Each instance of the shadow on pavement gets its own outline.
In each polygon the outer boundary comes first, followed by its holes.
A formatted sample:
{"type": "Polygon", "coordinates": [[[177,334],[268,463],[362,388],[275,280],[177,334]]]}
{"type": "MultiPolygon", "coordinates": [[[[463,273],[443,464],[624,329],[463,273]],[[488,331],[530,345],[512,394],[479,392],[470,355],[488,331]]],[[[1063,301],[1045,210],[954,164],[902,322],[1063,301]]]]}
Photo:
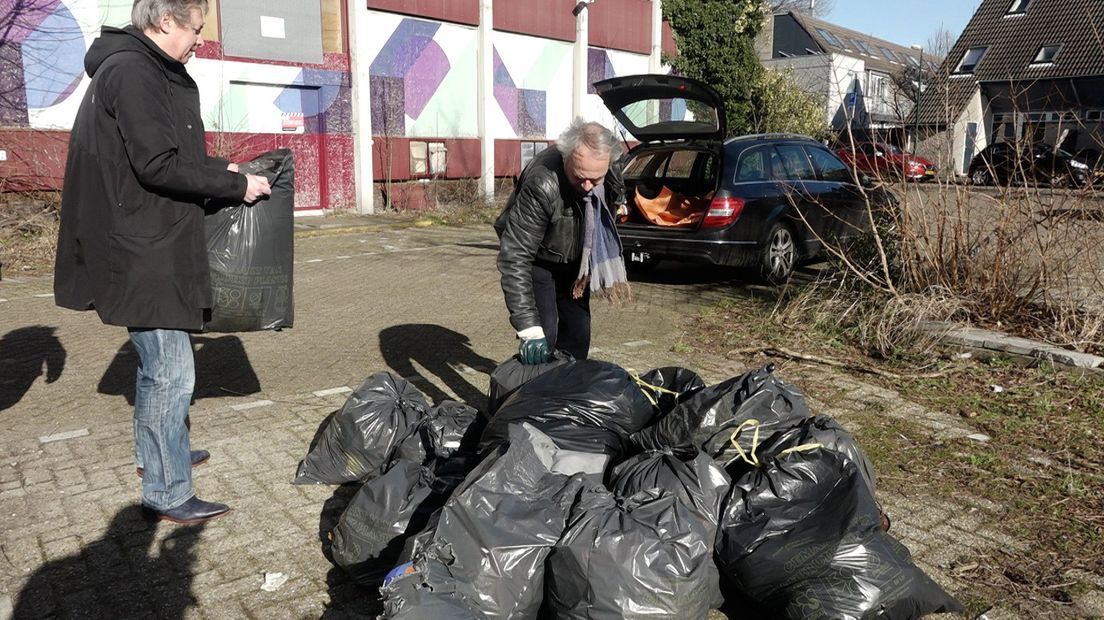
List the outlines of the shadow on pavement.
{"type": "Polygon", "coordinates": [[[49,562],[33,574],[15,601],[13,618],[70,617],[94,618],[151,617],[166,619],[183,618],[187,609],[196,605],[192,584],[196,557],[194,549],[204,526],[177,526],[160,544],[155,554],[153,549],[157,524],[143,519],[139,504],[124,507],[116,514],[102,538],[88,543],[72,555],[49,562]]]}
{"type": "Polygon", "coordinates": [[[59,379],[63,371],[67,354],[55,334],[56,328],[39,325],[16,329],[4,335],[0,340],[0,412],[18,403],[45,369],[46,383],[52,383],[59,379]]]}
{"type": "MultiPolygon", "coordinates": [[[[260,392],[259,380],[250,363],[241,340],[235,336],[220,336],[214,337],[192,335],[195,360],[196,378],[193,400],[230,395],[246,395],[260,392]]],[[[124,395],[130,405],[134,404],[135,385],[138,357],[131,343],[128,339],[120,348],[98,384],[97,392],[108,395],[124,395]]]]}
{"type": "Polygon", "coordinates": [[[499,365],[494,361],[479,355],[473,350],[467,336],[438,325],[428,324],[406,324],[386,328],[380,332],[380,350],[385,363],[396,373],[409,381],[420,390],[435,404],[454,399],[428,377],[424,376],[414,364],[420,365],[427,373],[436,377],[463,402],[480,410],[485,410],[487,396],[460,373],[460,367],[489,375],[499,365]]]}

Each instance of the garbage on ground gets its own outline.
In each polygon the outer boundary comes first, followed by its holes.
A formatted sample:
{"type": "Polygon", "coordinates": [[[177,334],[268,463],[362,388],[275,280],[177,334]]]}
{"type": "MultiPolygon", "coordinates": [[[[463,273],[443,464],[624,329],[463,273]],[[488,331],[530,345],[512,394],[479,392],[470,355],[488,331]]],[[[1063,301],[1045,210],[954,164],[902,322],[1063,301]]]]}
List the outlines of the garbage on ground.
{"type": "Polygon", "coordinates": [[[396,449],[409,435],[412,427],[430,408],[423,395],[410,382],[386,372],[370,375],[350,396],[342,408],[328,422],[317,441],[300,464],[293,482],[299,484],[340,484],[364,480],[382,473],[396,449]]]}
{"type": "Polygon", "coordinates": [[[963,608],[913,563],[907,549],[886,533],[890,521],[877,505],[875,471],[853,437],[829,415],[811,415],[803,394],[767,366],[710,386],[689,369],[663,367],[637,376],[609,362],[567,360],[532,374],[511,371],[499,408],[489,417],[461,403],[444,402],[432,408],[410,384],[384,372],[371,376],[324,428],[300,468],[296,481],[362,484],[332,533],[333,562],[382,597],[383,618],[655,618],[704,619],[711,608],[729,609],[735,617],[904,619],[963,608]]]}
{"type": "Polygon", "coordinates": [[[721,517],[714,554],[724,580],[734,590],[742,610],[755,609],[753,616],[790,619],[825,618],[866,618],[907,619],[933,613],[964,611],[963,607],[912,563],[908,550],[882,530],[879,508],[854,459],[817,443],[807,443],[808,427],[797,426],[778,433],[731,465],[732,486],[721,517]]]}
{"type": "Polygon", "coordinates": [[[252,205],[210,205],[205,216],[205,229],[213,302],[211,315],[204,325],[204,332],[239,332],[283,329],[292,327],[294,315],[293,292],[294,239],[293,230],[294,176],[293,154],[289,149],[277,149],[263,154],[240,166],[240,173],[264,176],[269,180],[272,192],[270,196],[252,205]]]}
{"type": "Polygon", "coordinates": [[[261,590],[268,592],[275,592],[287,582],[289,577],[284,573],[280,572],[270,573],[266,572],[263,576],[263,582],[261,586],[261,590]]]}
{"type": "Polygon", "coordinates": [[[563,532],[571,508],[588,475],[599,475],[607,462],[604,454],[566,455],[550,438],[526,423],[509,427],[509,438],[474,471],[443,508],[421,563],[415,560],[416,573],[434,590],[456,591],[482,618],[534,618],[540,610],[546,557],[563,532]],[[440,565],[444,570],[427,570],[423,564],[440,565]]]}
{"type": "Polygon", "coordinates": [[[486,412],[487,417],[493,416],[504,401],[518,388],[534,378],[552,369],[575,360],[569,353],[557,350],[553,353],[551,361],[543,364],[523,364],[517,355],[512,356],[501,364],[491,373],[488,402],[486,412]]]}
{"type": "Polygon", "coordinates": [[[654,415],[653,405],[629,372],[615,364],[594,360],[582,360],[553,368],[529,381],[510,395],[490,419],[481,439],[481,449],[485,450],[506,440],[508,427],[515,422],[527,422],[549,436],[563,448],[586,452],[603,452],[618,460],[628,447],[628,436],[646,426],[654,415]]]}

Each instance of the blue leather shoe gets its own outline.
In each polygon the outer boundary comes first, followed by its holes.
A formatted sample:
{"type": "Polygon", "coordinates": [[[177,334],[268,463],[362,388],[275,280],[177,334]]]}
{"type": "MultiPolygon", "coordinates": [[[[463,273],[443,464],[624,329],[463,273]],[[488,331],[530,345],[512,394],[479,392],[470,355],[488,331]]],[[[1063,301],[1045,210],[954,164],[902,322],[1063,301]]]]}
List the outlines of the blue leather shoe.
{"type": "MultiPolygon", "coordinates": [[[[210,457],[210,453],[205,450],[194,450],[190,452],[191,462],[193,468],[203,464],[208,461],[210,457]]],[[[139,477],[142,477],[144,473],[144,468],[140,467],[136,468],[136,472],[139,477]]]]}
{"type": "Polygon", "coordinates": [[[191,498],[179,506],[168,510],[161,511],[143,505],[143,510],[149,517],[178,524],[191,525],[203,523],[229,514],[231,510],[228,505],[204,501],[193,495],[191,498]]]}

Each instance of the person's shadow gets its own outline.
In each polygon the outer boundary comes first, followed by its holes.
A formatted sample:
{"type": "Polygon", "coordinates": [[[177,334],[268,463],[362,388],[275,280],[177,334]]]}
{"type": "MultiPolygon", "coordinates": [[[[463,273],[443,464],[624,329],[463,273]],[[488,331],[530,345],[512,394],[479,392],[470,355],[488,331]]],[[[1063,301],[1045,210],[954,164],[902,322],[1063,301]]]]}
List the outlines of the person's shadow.
{"type": "MultiPolygon", "coordinates": [[[[235,336],[206,336],[192,335],[196,373],[193,400],[230,395],[246,395],[260,392],[259,380],[250,363],[241,340],[235,336]]],[[[120,348],[100,381],[97,389],[99,393],[110,395],[124,395],[130,405],[134,404],[135,387],[138,355],[128,339],[120,348]]]]}
{"type": "Polygon", "coordinates": [[[192,591],[195,557],[194,548],[205,525],[178,526],[160,544],[156,554],[152,553],[157,525],[144,519],[139,505],[129,505],[118,512],[101,538],[85,545],[73,555],[48,562],[33,574],[15,600],[13,618],[73,617],[114,619],[120,617],[183,618],[187,610],[197,603],[192,591]]]}
{"type": "Polygon", "coordinates": [[[427,373],[435,376],[456,395],[459,400],[481,410],[485,409],[486,395],[463,376],[462,371],[469,369],[490,375],[499,363],[476,354],[467,336],[438,325],[426,324],[406,324],[389,327],[380,332],[380,350],[385,363],[396,373],[409,381],[436,404],[454,399],[427,377],[422,374],[413,363],[417,362],[427,373]]]}
{"type": "Polygon", "coordinates": [[[16,329],[4,335],[0,340],[0,412],[18,403],[45,369],[46,383],[52,383],[58,380],[63,372],[67,354],[55,334],[56,328],[38,325],[16,329]]]}

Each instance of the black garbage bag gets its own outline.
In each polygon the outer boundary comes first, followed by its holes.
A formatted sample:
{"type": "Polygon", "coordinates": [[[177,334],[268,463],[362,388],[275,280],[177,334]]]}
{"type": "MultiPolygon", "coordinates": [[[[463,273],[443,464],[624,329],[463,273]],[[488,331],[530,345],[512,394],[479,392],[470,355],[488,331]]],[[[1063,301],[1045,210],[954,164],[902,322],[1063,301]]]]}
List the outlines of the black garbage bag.
{"type": "Polygon", "coordinates": [[[646,394],[651,394],[655,402],[655,406],[661,416],[670,412],[676,405],[705,387],[705,383],[699,375],[693,371],[682,367],[664,367],[651,370],[640,375],[641,387],[646,394]]]}
{"type": "Polygon", "coordinates": [[[710,525],[675,496],[665,491],[651,489],[620,500],[600,486],[585,491],[572,513],[568,528],[549,556],[547,566],[545,611],[549,619],[583,619],[659,618],[697,620],[707,618],[711,605],[718,597],[718,574],[712,558],[713,535],[710,525]]]}
{"type": "Polygon", "coordinates": [[[573,362],[574,358],[568,353],[564,351],[555,351],[552,355],[552,359],[548,363],[527,365],[522,363],[516,354],[499,365],[490,375],[490,382],[488,403],[486,414],[489,417],[493,416],[501,405],[515,390],[534,378],[554,368],[573,362]]]}
{"type": "Polygon", "coordinates": [[[367,480],[380,474],[391,461],[396,450],[410,435],[429,408],[424,395],[409,382],[386,372],[372,374],[349,397],[341,410],[334,415],[322,431],[317,442],[299,465],[293,484],[340,484],[367,480]]]}
{"type": "Polygon", "coordinates": [[[543,598],[546,556],[563,532],[574,500],[585,484],[593,484],[606,464],[606,455],[582,454],[562,450],[548,437],[528,424],[522,423],[509,428],[509,443],[501,445],[484,460],[455,491],[441,511],[431,539],[414,557],[415,577],[429,590],[444,592],[457,592],[476,609],[481,618],[535,618],[543,598]]]}
{"type": "Polygon", "coordinates": [[[721,519],[714,553],[723,578],[744,598],[760,608],[761,617],[807,620],[841,618],[898,620],[916,618],[929,613],[963,611],[962,606],[912,563],[908,550],[881,529],[878,508],[855,463],[841,453],[812,444],[802,444],[803,429],[793,428],[777,433],[757,449],[752,459],[760,465],[734,478],[721,519]]]}
{"type": "MultiPolygon", "coordinates": [[[[696,452],[677,454],[667,450],[644,452],[628,459],[615,467],[611,476],[611,487],[616,497],[627,498],[647,490],[660,490],[672,495],[690,511],[699,522],[710,542],[714,540],[717,531],[722,505],[730,484],[729,476],[704,453],[696,452]]],[[[724,602],[720,590],[715,587],[708,602],[714,608],[724,602]]],[[[717,583],[716,567],[711,564],[705,569],[713,572],[712,582],[717,583]]]]}
{"type": "Polygon", "coordinates": [[[382,475],[364,484],[348,504],[333,532],[331,551],[334,562],[348,573],[359,584],[371,587],[379,586],[389,571],[403,560],[406,540],[427,526],[433,513],[440,508],[476,462],[461,457],[435,462],[432,468],[400,458],[382,475]]]}
{"type": "Polygon", "coordinates": [[[871,491],[871,495],[876,498],[876,478],[874,468],[872,464],[852,435],[845,429],[832,417],[824,414],[820,414],[800,421],[796,427],[796,435],[794,440],[797,444],[818,443],[826,449],[837,452],[855,464],[861,477],[871,491]]]}
{"type": "MultiPolygon", "coordinates": [[[[680,450],[699,448],[719,461],[733,457],[728,442],[734,430],[749,419],[758,420],[763,438],[778,429],[783,428],[810,415],[803,394],[794,386],[774,377],[774,365],[768,365],[714,385],[693,391],[679,402],[672,410],[650,426],[633,435],[632,440],[640,449],[649,450],[675,449],[680,450]]],[[[742,445],[751,447],[750,433],[742,445]]]]}
{"type": "Polygon", "coordinates": [[[628,459],[617,465],[612,472],[610,486],[617,497],[628,497],[645,490],[661,489],[673,495],[695,513],[709,520],[712,531],[716,530],[722,505],[730,484],[729,476],[705,454],[698,452],[677,454],[669,450],[644,452],[628,459]]]}
{"type": "Polygon", "coordinates": [[[465,404],[449,400],[445,400],[419,417],[395,452],[394,457],[424,464],[436,459],[446,459],[458,452],[474,452],[478,444],[478,438],[482,428],[482,419],[478,410],[465,404]]]}
{"type": "Polygon", "coordinates": [[[699,448],[718,462],[726,463],[736,457],[739,452],[734,444],[733,439],[745,453],[751,451],[756,444],[774,433],[794,426],[812,415],[804,396],[795,386],[777,378],[773,373],[773,368],[769,366],[744,375],[735,385],[731,400],[723,399],[710,411],[716,413],[716,425],[705,423],[695,433],[699,448]]]}
{"type": "Polygon", "coordinates": [[[205,227],[213,303],[210,318],[204,323],[204,332],[242,332],[292,328],[294,315],[293,294],[293,248],[294,167],[292,152],[288,149],[277,149],[263,154],[240,166],[240,173],[264,176],[270,181],[271,195],[252,205],[211,206],[206,210],[205,227]]]}
{"type": "Polygon", "coordinates": [[[477,605],[463,593],[464,588],[450,576],[445,565],[438,562],[423,559],[411,566],[409,571],[385,583],[380,591],[383,602],[383,612],[379,617],[384,619],[405,620],[483,620],[477,605]]]}
{"type": "Polygon", "coordinates": [[[560,448],[584,452],[599,452],[611,455],[616,463],[628,446],[628,436],[648,424],[653,415],[652,405],[631,375],[624,369],[612,363],[594,360],[583,360],[554,368],[532,379],[512,394],[489,421],[481,440],[480,448],[484,451],[507,439],[508,426],[519,421],[528,422],[553,439],[560,448]]]}

